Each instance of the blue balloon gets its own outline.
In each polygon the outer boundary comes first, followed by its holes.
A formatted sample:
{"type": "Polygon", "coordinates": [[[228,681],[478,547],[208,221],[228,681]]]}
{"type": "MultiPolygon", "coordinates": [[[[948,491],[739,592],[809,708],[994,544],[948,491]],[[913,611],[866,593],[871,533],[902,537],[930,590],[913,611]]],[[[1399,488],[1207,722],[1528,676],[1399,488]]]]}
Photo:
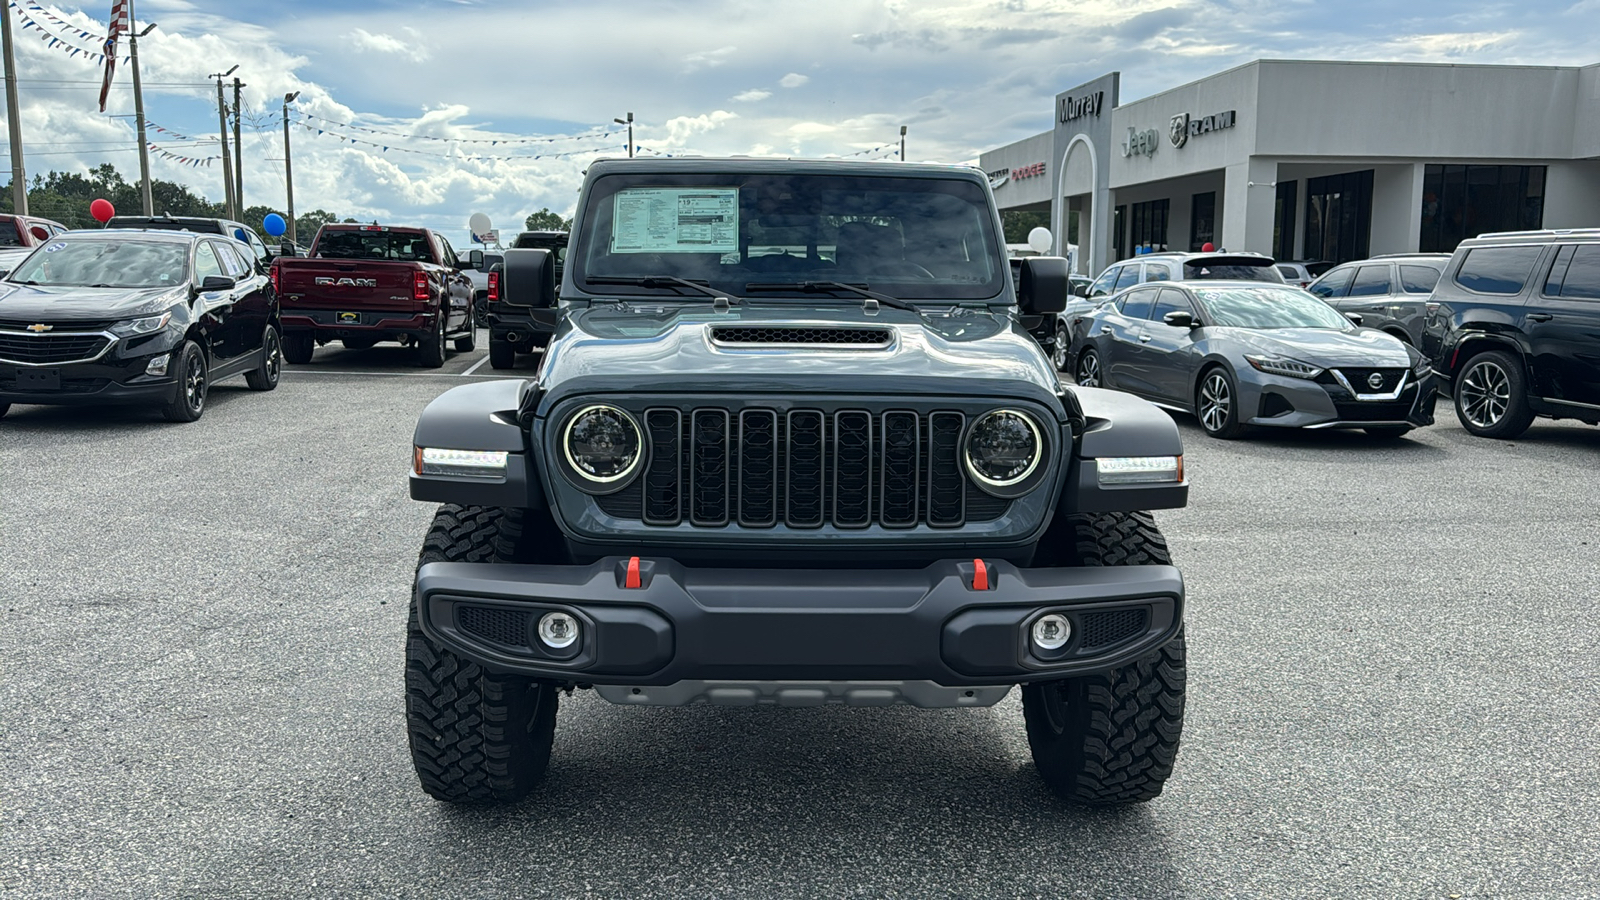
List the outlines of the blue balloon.
{"type": "Polygon", "coordinates": [[[280,236],[285,233],[287,228],[285,219],[280,215],[276,213],[269,213],[264,217],[263,226],[268,235],[275,237],[280,236]]]}

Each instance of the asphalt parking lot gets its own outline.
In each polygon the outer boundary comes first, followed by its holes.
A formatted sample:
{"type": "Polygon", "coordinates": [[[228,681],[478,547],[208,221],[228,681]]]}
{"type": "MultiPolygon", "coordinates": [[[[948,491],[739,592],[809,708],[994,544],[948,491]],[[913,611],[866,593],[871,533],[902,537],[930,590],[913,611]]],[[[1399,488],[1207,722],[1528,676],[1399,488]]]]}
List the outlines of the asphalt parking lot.
{"type": "Polygon", "coordinates": [[[413,368],[404,349],[321,350],[311,366],[289,367],[277,392],[256,395],[237,379],[217,385],[201,422],[171,426],[148,410],[15,407],[0,423],[0,610],[0,893],[20,897],[402,896],[717,897],[1535,897],[1600,895],[1600,636],[1595,626],[1600,515],[1594,492],[1600,429],[1544,420],[1511,444],[1470,438],[1443,404],[1439,424],[1392,445],[1354,433],[1289,434],[1222,444],[1182,416],[1192,506],[1157,515],[1189,583],[1190,705],[1178,768],[1163,797],[1126,811],[1084,811],[1057,803],[1032,771],[1016,691],[993,710],[618,708],[584,693],[563,701],[548,782],[523,805],[492,811],[452,809],[422,795],[410,767],[403,719],[402,646],[411,569],[433,508],[406,498],[411,428],[420,409],[440,392],[490,373],[481,344],[435,371],[413,368]]]}

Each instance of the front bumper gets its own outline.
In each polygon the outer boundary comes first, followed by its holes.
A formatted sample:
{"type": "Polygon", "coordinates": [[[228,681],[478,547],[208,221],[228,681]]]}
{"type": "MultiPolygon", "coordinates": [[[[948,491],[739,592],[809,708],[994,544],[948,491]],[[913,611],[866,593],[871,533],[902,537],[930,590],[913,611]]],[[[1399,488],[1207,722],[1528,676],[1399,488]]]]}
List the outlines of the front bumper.
{"type": "Polygon", "coordinates": [[[1441,381],[1436,372],[1418,379],[1408,375],[1406,385],[1391,398],[1363,399],[1340,386],[1309,380],[1252,372],[1251,379],[1240,385],[1241,407],[1248,425],[1274,427],[1303,428],[1313,430],[1392,426],[1424,427],[1435,423],[1434,409],[1441,381]]]}
{"type": "Polygon", "coordinates": [[[152,335],[118,339],[95,359],[54,364],[20,365],[0,359],[0,402],[13,404],[74,405],[164,403],[171,399],[177,386],[176,374],[170,364],[166,375],[147,375],[146,371],[151,359],[170,355],[183,339],[181,334],[163,331],[152,335]],[[54,386],[46,388],[38,387],[42,382],[54,386]]]}
{"type": "Polygon", "coordinates": [[[668,559],[642,559],[637,564],[637,587],[629,587],[630,560],[614,556],[586,566],[499,565],[433,562],[419,569],[415,593],[421,627],[431,639],[490,669],[570,683],[667,687],[682,682],[927,682],[947,686],[995,686],[1054,679],[1113,669],[1158,649],[1178,634],[1185,596],[1181,576],[1173,566],[1023,569],[1002,561],[984,561],[988,588],[976,590],[977,561],[943,560],[917,570],[737,569],[688,568],[668,559]],[[1061,613],[1072,623],[1073,637],[1054,652],[1035,651],[1028,640],[1032,622],[1047,613],[1061,613]],[[559,610],[579,621],[579,640],[563,652],[546,647],[536,634],[540,617],[559,610]]]}

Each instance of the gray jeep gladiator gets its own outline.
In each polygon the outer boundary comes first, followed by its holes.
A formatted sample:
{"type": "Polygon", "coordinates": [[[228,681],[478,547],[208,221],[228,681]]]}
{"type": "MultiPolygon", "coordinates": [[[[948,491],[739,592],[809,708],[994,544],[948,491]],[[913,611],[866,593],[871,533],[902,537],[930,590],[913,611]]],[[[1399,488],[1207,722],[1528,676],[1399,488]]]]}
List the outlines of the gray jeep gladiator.
{"type": "Polygon", "coordinates": [[[502,289],[519,304],[560,309],[559,327],[537,376],[456,387],[428,405],[415,430],[411,497],[442,504],[424,540],[413,587],[405,674],[410,749],[424,791],[444,801],[477,803],[518,800],[541,780],[550,759],[559,693],[583,689],[622,705],[993,706],[1020,684],[1028,741],[1042,780],[1063,799],[1095,806],[1145,801],[1159,794],[1178,753],[1185,699],[1184,586],[1150,511],[1187,503],[1179,432],[1164,412],[1124,393],[1064,386],[1018,316],[1061,311],[1071,290],[1065,259],[1028,257],[1013,285],[993,197],[982,172],[961,166],[753,159],[602,160],[589,167],[558,292],[550,250],[507,250],[502,289]]]}

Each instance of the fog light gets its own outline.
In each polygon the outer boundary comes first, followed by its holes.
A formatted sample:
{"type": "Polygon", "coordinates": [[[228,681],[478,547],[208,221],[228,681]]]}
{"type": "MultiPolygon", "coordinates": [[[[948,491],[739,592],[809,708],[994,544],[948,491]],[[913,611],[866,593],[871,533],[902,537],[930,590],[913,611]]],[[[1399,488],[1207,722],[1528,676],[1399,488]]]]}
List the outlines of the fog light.
{"type": "Polygon", "coordinates": [[[579,628],[577,620],[569,614],[561,612],[552,612],[544,615],[540,620],[538,626],[538,633],[541,641],[552,649],[564,649],[571,646],[578,640],[579,628]]]}
{"type": "Polygon", "coordinates": [[[1066,645],[1070,639],[1072,630],[1070,623],[1063,615],[1051,614],[1040,618],[1032,625],[1032,640],[1039,649],[1050,651],[1057,650],[1066,645]]]}
{"type": "Polygon", "coordinates": [[[145,374],[153,376],[163,376],[167,373],[170,359],[170,354],[163,354],[149,360],[146,367],[145,374]]]}

